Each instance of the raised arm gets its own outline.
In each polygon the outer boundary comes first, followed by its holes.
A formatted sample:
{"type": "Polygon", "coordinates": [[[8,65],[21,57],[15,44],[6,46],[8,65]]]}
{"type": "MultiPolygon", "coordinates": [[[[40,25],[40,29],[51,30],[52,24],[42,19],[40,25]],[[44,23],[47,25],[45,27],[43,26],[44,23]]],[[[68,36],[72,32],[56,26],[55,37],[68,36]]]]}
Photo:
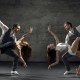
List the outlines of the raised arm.
{"type": "Polygon", "coordinates": [[[4,23],[3,25],[3,23],[0,19],[0,26],[2,30],[2,34],[3,33],[9,29],[4,23]]]}
{"type": "Polygon", "coordinates": [[[53,36],[56,42],[56,46],[59,42],[59,39],[57,35],[53,32],[51,30],[51,25],[49,25],[48,28],[48,30],[52,36],[53,36]]]}
{"type": "Polygon", "coordinates": [[[28,32],[22,35],[21,38],[17,41],[21,41],[30,34],[32,33],[33,29],[34,28],[30,27],[28,32]]]}
{"type": "Polygon", "coordinates": [[[31,26],[29,29],[29,32],[25,33],[27,34],[22,35],[22,36],[17,42],[16,40],[16,44],[18,51],[18,55],[20,59],[24,65],[26,67],[27,67],[26,63],[23,58],[21,52],[21,44],[20,46],[21,41],[31,33],[32,33],[32,29],[33,30],[31,26]]]}

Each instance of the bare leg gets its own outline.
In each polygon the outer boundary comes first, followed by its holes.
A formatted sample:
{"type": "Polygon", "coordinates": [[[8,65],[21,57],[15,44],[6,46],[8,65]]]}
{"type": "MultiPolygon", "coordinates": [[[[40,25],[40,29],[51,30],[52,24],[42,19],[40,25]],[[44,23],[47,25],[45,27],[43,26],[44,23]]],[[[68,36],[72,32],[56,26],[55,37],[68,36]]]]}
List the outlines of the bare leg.
{"type": "Polygon", "coordinates": [[[77,37],[72,44],[71,47],[72,52],[75,53],[76,56],[78,46],[80,39],[80,37],[77,37]]]}

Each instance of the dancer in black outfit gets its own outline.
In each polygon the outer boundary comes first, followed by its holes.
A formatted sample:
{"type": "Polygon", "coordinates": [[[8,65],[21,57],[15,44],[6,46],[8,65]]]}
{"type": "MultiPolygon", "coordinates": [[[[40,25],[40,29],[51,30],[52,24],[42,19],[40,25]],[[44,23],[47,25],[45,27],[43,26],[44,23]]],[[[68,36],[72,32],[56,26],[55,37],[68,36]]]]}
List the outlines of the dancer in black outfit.
{"type": "MultiPolygon", "coordinates": [[[[19,32],[20,28],[20,25],[18,24],[14,24],[11,30],[10,28],[9,28],[4,24],[0,21],[0,26],[2,30],[2,34],[0,38],[0,45],[1,53],[4,53],[14,58],[13,65],[13,70],[12,68],[11,74],[19,74],[16,70],[18,63],[18,59],[20,59],[24,65],[24,67],[27,67],[26,63],[23,58],[21,54],[21,52],[20,45],[18,45],[22,42],[19,40],[17,41],[15,34],[15,33],[19,32]],[[18,53],[17,51],[18,49],[18,53]],[[17,50],[16,51],[16,49],[17,49],[17,50]]],[[[24,35],[20,38],[22,39],[26,36],[24,35]]]]}
{"type": "MultiPolygon", "coordinates": [[[[74,28],[73,27],[71,22],[65,22],[64,24],[64,28],[68,31],[68,35],[67,33],[65,40],[65,44],[72,45],[72,44],[77,37],[80,37],[80,24],[78,27],[74,28]]],[[[63,74],[65,75],[71,73],[71,69],[67,60],[69,57],[73,57],[74,55],[70,53],[72,52],[68,53],[70,52],[66,52],[66,53],[62,55],[62,60],[65,66],[66,70],[67,71],[63,74]]],[[[80,42],[79,42],[77,50],[80,51],[80,42]]],[[[75,55],[77,56],[78,58],[80,55],[80,53],[75,55]]]]}

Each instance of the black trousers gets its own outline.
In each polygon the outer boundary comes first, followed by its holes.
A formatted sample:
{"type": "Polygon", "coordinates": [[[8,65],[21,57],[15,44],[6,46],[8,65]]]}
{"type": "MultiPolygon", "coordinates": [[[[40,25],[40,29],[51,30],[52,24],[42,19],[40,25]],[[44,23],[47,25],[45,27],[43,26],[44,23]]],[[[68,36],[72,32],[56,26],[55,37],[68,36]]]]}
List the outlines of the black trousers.
{"type": "Polygon", "coordinates": [[[66,53],[62,55],[62,60],[64,64],[67,71],[70,71],[71,70],[70,67],[69,63],[67,59],[73,56],[74,55],[70,55],[67,51],[66,53]]]}
{"type": "Polygon", "coordinates": [[[13,42],[8,42],[0,45],[1,52],[5,54],[14,58],[13,63],[13,71],[15,71],[17,67],[18,63],[18,61],[19,57],[18,57],[16,49],[12,47],[15,47],[15,43],[13,42]]]}
{"type": "Polygon", "coordinates": [[[4,54],[8,55],[9,56],[14,58],[13,63],[13,70],[14,72],[17,68],[19,58],[18,57],[16,54],[17,54],[16,50],[8,49],[7,48],[4,52],[4,54]]]}

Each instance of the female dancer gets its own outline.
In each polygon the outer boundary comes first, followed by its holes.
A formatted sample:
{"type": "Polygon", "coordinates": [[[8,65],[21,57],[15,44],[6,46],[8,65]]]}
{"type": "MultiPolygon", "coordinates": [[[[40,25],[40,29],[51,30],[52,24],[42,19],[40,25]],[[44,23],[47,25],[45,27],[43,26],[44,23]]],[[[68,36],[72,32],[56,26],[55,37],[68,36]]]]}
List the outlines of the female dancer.
{"type": "Polygon", "coordinates": [[[60,42],[58,36],[52,31],[51,30],[51,25],[49,25],[48,28],[49,33],[54,37],[56,44],[57,45],[51,44],[50,43],[47,47],[48,54],[47,52],[48,59],[50,63],[48,67],[49,70],[52,66],[54,66],[59,63],[60,57],[62,52],[65,52],[63,53],[68,52],[70,53],[70,54],[75,56],[80,57],[79,53],[80,55],[80,51],[77,50],[78,45],[80,40],[80,37],[77,37],[74,41],[71,46],[67,44],[63,43],[60,42]]]}

